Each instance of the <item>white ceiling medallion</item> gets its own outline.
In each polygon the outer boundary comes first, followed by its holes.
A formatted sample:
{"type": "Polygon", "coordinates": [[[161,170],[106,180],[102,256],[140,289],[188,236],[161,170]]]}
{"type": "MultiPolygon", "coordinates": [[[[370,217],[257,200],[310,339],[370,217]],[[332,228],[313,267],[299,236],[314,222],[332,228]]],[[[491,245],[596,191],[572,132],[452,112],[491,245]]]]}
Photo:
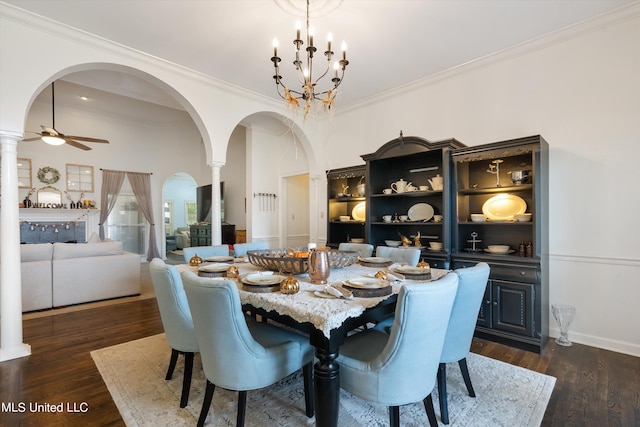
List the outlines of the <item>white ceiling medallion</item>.
{"type": "MultiPolygon", "coordinates": [[[[316,17],[322,17],[332,12],[342,4],[343,0],[315,0],[310,2],[310,7],[309,11],[311,16],[316,17]]],[[[291,14],[294,16],[305,16],[307,5],[306,0],[273,0],[277,5],[286,12],[291,14]]]]}

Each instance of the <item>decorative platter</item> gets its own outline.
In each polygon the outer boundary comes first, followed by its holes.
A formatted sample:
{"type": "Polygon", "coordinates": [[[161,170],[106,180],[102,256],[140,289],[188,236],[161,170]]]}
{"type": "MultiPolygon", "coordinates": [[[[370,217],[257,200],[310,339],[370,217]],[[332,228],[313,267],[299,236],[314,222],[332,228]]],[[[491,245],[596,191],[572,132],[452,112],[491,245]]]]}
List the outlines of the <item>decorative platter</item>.
{"type": "Polygon", "coordinates": [[[391,261],[391,259],[383,257],[365,257],[361,258],[361,261],[364,262],[371,264],[383,264],[387,263],[391,261]]]}
{"type": "Polygon", "coordinates": [[[232,256],[210,256],[212,257],[207,257],[206,256],[205,261],[210,262],[216,262],[223,263],[234,262],[234,257],[232,256]]]}
{"type": "Polygon", "coordinates": [[[527,207],[525,200],[518,196],[509,194],[499,194],[492,197],[483,204],[482,209],[483,214],[490,220],[498,221],[513,220],[514,216],[525,212],[527,207]]]}
{"type": "Polygon", "coordinates": [[[280,284],[285,278],[284,276],[273,274],[252,273],[240,278],[243,285],[243,290],[250,292],[259,293],[280,292],[280,284]]]}
{"type": "Polygon", "coordinates": [[[366,219],[366,202],[360,202],[354,207],[352,211],[352,215],[353,219],[357,221],[364,222],[366,219]]]}
{"type": "Polygon", "coordinates": [[[225,263],[217,263],[219,264],[215,264],[200,266],[197,271],[210,272],[220,272],[227,271],[230,266],[229,264],[225,263]]]}
{"type": "Polygon", "coordinates": [[[431,272],[430,268],[417,267],[404,265],[400,265],[389,269],[393,272],[396,272],[402,274],[407,278],[412,279],[423,279],[430,280],[432,279],[431,272]]]}
{"type": "Polygon", "coordinates": [[[285,279],[285,277],[280,275],[275,274],[271,274],[251,273],[241,278],[242,282],[249,285],[262,286],[273,285],[277,284],[279,285],[281,281],[285,279]]]}
{"type": "Polygon", "coordinates": [[[411,221],[427,221],[431,219],[434,214],[434,210],[432,206],[426,203],[417,203],[409,208],[407,215],[411,221]]]}
{"type": "Polygon", "coordinates": [[[389,295],[392,293],[392,288],[387,281],[381,279],[368,277],[360,277],[345,281],[343,287],[352,292],[354,297],[379,297],[389,295]]]}
{"type": "Polygon", "coordinates": [[[352,288],[365,289],[377,289],[390,285],[387,281],[381,279],[368,277],[359,277],[357,278],[350,279],[346,281],[346,285],[352,288]]]}

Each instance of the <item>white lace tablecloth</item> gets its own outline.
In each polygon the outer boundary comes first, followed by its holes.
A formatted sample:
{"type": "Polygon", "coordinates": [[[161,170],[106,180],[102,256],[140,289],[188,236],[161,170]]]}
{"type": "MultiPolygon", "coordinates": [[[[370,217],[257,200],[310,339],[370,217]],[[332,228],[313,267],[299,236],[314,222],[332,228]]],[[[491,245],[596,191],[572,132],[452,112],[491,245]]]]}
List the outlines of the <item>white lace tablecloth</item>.
{"type": "MultiPolygon", "coordinates": [[[[300,291],[292,295],[282,294],[278,292],[260,293],[244,291],[240,280],[236,279],[242,304],[247,304],[269,311],[274,311],[281,315],[285,315],[301,323],[309,322],[329,339],[331,330],[339,328],[347,318],[360,316],[367,309],[375,306],[391,296],[368,298],[354,298],[350,300],[339,298],[322,298],[315,295],[313,291],[320,291],[326,286],[312,284],[308,274],[294,276],[300,284],[300,291]]],[[[368,267],[357,264],[348,267],[331,270],[328,284],[337,283],[358,277],[372,277],[376,272],[385,269],[368,267]]],[[[241,275],[265,270],[248,263],[236,263],[241,275]]],[[[392,282],[393,293],[397,295],[403,283],[417,283],[421,281],[406,280],[392,282]]],[[[433,281],[445,275],[449,270],[431,269],[433,281]]],[[[197,274],[198,267],[191,267],[187,265],[177,266],[180,271],[190,269],[197,274]]],[[[427,280],[424,286],[429,286],[427,280]]],[[[265,274],[272,274],[272,272],[265,272],[265,274]]]]}

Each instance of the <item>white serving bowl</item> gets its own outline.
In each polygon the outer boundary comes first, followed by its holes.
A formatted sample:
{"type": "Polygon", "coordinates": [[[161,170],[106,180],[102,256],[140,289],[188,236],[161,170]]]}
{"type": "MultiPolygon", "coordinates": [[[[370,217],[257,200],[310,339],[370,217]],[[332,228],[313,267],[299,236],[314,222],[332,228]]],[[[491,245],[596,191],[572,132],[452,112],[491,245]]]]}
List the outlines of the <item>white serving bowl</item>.
{"type": "Polygon", "coordinates": [[[470,215],[472,223],[473,222],[483,222],[485,221],[485,217],[484,214],[475,214],[473,213],[470,215]]]}
{"type": "Polygon", "coordinates": [[[341,222],[346,222],[350,221],[351,217],[347,215],[348,216],[340,216],[339,219],[341,222]]]}
{"type": "Polygon", "coordinates": [[[532,220],[532,214],[530,213],[525,213],[523,214],[519,214],[515,215],[515,220],[519,222],[528,222],[532,220]]]}
{"type": "Polygon", "coordinates": [[[510,250],[510,246],[508,245],[488,245],[488,250],[492,252],[506,252],[510,250]]]}
{"type": "Polygon", "coordinates": [[[398,247],[402,243],[401,241],[391,240],[385,240],[385,244],[388,246],[393,247],[398,247]]]}

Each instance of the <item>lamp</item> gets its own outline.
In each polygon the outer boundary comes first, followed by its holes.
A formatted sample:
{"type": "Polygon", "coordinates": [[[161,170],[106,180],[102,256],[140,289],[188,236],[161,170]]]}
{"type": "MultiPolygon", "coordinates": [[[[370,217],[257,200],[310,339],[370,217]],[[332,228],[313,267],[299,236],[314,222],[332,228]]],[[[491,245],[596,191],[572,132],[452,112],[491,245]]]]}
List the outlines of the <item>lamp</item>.
{"type": "Polygon", "coordinates": [[[56,146],[59,145],[65,144],[65,140],[61,137],[49,132],[45,131],[42,132],[41,140],[48,144],[56,146]]]}
{"type": "Polygon", "coordinates": [[[310,1],[306,1],[306,40],[307,46],[305,50],[307,59],[300,57],[305,54],[302,50],[304,42],[301,38],[301,25],[298,21],[296,28],[296,37],[293,41],[295,48],[295,60],[293,61],[298,79],[301,85],[301,91],[294,90],[283,83],[279,67],[281,59],[278,55],[278,40],[274,38],[273,43],[274,52],[271,60],[274,66],[275,72],[274,78],[276,83],[278,93],[285,101],[289,107],[296,108],[301,106],[300,100],[304,101],[304,116],[305,120],[312,108],[315,100],[319,100],[325,111],[333,109],[337,89],[343,79],[345,70],[349,62],[346,58],[346,43],[342,42],[342,59],[334,61],[332,66],[331,62],[334,53],[332,49],[332,37],[330,33],[327,38],[327,49],[324,53],[326,60],[326,66],[317,79],[314,79],[313,66],[314,53],[318,50],[314,43],[314,32],[310,25],[309,13],[310,1]],[[333,71],[332,84],[324,91],[319,90],[319,81],[330,72],[333,66],[333,71]]]}

